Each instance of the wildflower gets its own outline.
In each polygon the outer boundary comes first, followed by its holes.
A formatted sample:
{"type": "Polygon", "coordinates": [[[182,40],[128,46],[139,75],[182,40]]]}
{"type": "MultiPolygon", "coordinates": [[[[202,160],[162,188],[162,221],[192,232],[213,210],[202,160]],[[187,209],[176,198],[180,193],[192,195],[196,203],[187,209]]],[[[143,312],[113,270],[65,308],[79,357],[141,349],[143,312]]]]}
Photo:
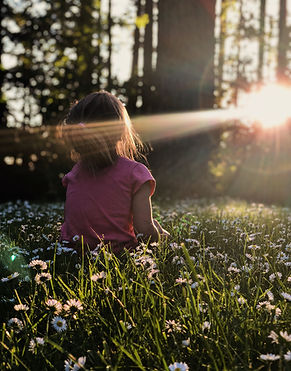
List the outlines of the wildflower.
{"type": "Polygon", "coordinates": [[[202,331],[207,330],[209,330],[211,326],[211,325],[208,321],[204,321],[206,322],[203,322],[202,327],[202,331]]]}
{"type": "Polygon", "coordinates": [[[81,369],[85,365],[86,361],[86,357],[84,355],[83,357],[79,357],[76,363],[75,363],[71,360],[70,359],[65,361],[64,365],[65,369],[65,371],[71,371],[69,370],[76,371],[77,371],[81,369]]]}
{"type": "Polygon", "coordinates": [[[228,269],[229,272],[239,273],[241,270],[233,266],[230,266],[228,269]]]}
{"type": "Polygon", "coordinates": [[[287,331],[280,331],[280,333],[281,337],[287,341],[287,342],[291,342],[291,335],[288,335],[287,331]]]}
{"type": "Polygon", "coordinates": [[[285,354],[284,355],[284,359],[287,361],[291,361],[291,351],[289,351],[285,354]]]}
{"type": "Polygon", "coordinates": [[[25,311],[29,310],[29,307],[27,305],[23,304],[16,304],[18,305],[14,305],[14,309],[17,311],[25,311]]]}
{"type": "Polygon", "coordinates": [[[274,300],[274,296],[272,292],[270,291],[268,291],[267,294],[269,301],[273,301],[274,300]]]}
{"type": "Polygon", "coordinates": [[[75,242],[77,241],[81,238],[77,235],[76,235],[71,239],[75,242]]]}
{"type": "Polygon", "coordinates": [[[57,332],[61,332],[66,330],[67,329],[67,325],[66,320],[59,316],[56,316],[52,319],[51,323],[57,332]]]}
{"type": "Polygon", "coordinates": [[[291,280],[291,276],[290,275],[287,279],[287,283],[288,281],[290,284],[291,280]]]}
{"type": "Polygon", "coordinates": [[[237,299],[238,303],[241,305],[246,303],[246,299],[245,299],[242,297],[241,297],[237,299]]]}
{"type": "Polygon", "coordinates": [[[276,277],[280,279],[282,278],[282,273],[278,272],[274,273],[269,276],[269,279],[271,282],[275,282],[274,281],[276,277]]]}
{"type": "Polygon", "coordinates": [[[158,269],[151,269],[148,274],[148,278],[150,279],[153,278],[154,275],[160,272],[158,269]]]}
{"type": "Polygon", "coordinates": [[[63,307],[66,312],[68,312],[73,313],[78,311],[83,310],[83,308],[82,304],[80,300],[72,299],[68,300],[67,300],[66,304],[63,307]]]}
{"type": "Polygon", "coordinates": [[[268,354],[261,354],[260,357],[261,360],[270,361],[275,361],[281,358],[279,357],[281,356],[270,353],[266,353],[268,354]]]}
{"type": "Polygon", "coordinates": [[[41,260],[33,260],[29,263],[29,267],[33,268],[37,270],[43,270],[47,269],[47,265],[46,262],[45,262],[41,260]]]}
{"type": "Polygon", "coordinates": [[[267,337],[272,339],[272,343],[274,343],[278,344],[278,334],[277,334],[272,330],[269,336],[267,337]]]}
{"type": "Polygon", "coordinates": [[[95,274],[91,276],[91,280],[94,282],[98,281],[96,280],[105,279],[106,277],[106,273],[103,271],[97,274],[95,274]]]}
{"type": "Polygon", "coordinates": [[[194,289],[198,287],[199,285],[199,283],[198,282],[194,282],[191,284],[191,288],[194,289]]]}
{"type": "Polygon", "coordinates": [[[14,272],[14,273],[6,277],[1,278],[1,282],[7,282],[19,276],[19,273],[18,272],[14,272]]]}
{"type": "Polygon", "coordinates": [[[175,322],[175,320],[166,320],[166,324],[165,326],[167,330],[168,333],[175,332],[180,332],[182,331],[182,327],[179,321],[175,322]]]}
{"type": "Polygon", "coordinates": [[[14,318],[9,319],[7,323],[8,326],[14,329],[17,333],[21,331],[22,329],[23,331],[24,326],[23,322],[19,319],[14,317],[14,318]]]}
{"type": "Polygon", "coordinates": [[[287,293],[283,292],[282,291],[281,296],[288,301],[291,301],[291,295],[287,293]]]}
{"type": "Polygon", "coordinates": [[[189,369],[188,365],[186,363],[182,363],[176,362],[174,364],[170,364],[169,366],[169,370],[172,371],[188,371],[189,369]]]}
{"type": "Polygon", "coordinates": [[[176,283],[180,284],[182,285],[187,283],[191,284],[192,282],[191,278],[189,281],[187,278],[180,278],[182,277],[176,279],[176,283]]]}
{"type": "Polygon", "coordinates": [[[36,283],[39,284],[43,284],[47,281],[51,279],[52,277],[50,273],[43,272],[41,273],[36,274],[35,279],[36,283]]]}
{"type": "Polygon", "coordinates": [[[48,299],[46,302],[47,307],[49,307],[49,309],[54,309],[54,314],[59,314],[62,310],[62,304],[58,301],[55,299],[48,299]]]}
{"type": "Polygon", "coordinates": [[[34,353],[35,349],[37,345],[41,345],[43,346],[45,342],[44,343],[44,339],[40,337],[36,337],[34,341],[34,339],[31,339],[29,343],[29,347],[28,350],[33,353],[34,353]]]}
{"type": "Polygon", "coordinates": [[[190,345],[190,338],[185,339],[187,340],[182,340],[182,346],[186,347],[190,345]]]}

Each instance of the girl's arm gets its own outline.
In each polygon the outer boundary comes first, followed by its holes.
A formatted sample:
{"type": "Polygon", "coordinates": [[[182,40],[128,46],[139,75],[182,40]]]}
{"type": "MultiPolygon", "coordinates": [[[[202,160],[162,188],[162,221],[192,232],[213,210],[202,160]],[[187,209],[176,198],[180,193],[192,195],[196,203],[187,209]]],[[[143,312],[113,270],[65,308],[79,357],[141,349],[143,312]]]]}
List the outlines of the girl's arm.
{"type": "Polygon", "coordinates": [[[141,186],[138,191],[134,194],[132,208],[133,206],[133,220],[134,228],[138,234],[140,233],[148,238],[150,237],[152,242],[159,240],[160,235],[169,235],[169,233],[162,228],[156,220],[153,220],[152,215],[151,196],[150,198],[151,191],[151,187],[149,181],[141,186]]]}

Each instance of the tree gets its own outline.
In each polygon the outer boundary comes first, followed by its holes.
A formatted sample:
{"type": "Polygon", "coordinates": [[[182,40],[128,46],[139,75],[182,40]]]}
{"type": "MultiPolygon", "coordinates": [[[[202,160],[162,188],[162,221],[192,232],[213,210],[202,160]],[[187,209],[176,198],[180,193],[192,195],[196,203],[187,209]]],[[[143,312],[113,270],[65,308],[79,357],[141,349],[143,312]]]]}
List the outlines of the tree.
{"type": "Polygon", "coordinates": [[[189,0],[159,0],[158,47],[157,67],[155,76],[156,82],[156,88],[158,99],[155,99],[155,111],[161,111],[187,110],[213,107],[214,75],[214,35],[215,13],[215,0],[199,0],[195,1],[189,0]]]}
{"type": "Polygon", "coordinates": [[[279,29],[278,52],[278,56],[277,77],[278,81],[283,82],[286,80],[287,60],[287,51],[289,42],[288,29],[286,24],[287,14],[287,0],[280,0],[279,23],[279,29]]]}

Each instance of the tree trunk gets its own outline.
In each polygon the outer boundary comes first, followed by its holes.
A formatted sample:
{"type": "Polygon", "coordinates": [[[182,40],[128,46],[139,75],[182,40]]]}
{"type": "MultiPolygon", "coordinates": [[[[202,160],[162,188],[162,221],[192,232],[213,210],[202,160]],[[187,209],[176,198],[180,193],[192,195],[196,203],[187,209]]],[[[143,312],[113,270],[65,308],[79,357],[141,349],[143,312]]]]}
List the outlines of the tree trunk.
{"type": "Polygon", "coordinates": [[[156,75],[158,99],[155,99],[155,111],[162,111],[189,110],[204,108],[212,108],[214,101],[213,93],[214,91],[214,48],[215,0],[209,0],[205,1],[201,0],[159,0],[158,48],[158,54],[156,75]]]}
{"type": "Polygon", "coordinates": [[[112,86],[112,71],[111,67],[112,51],[112,37],[111,33],[113,24],[113,22],[111,14],[112,4],[112,0],[108,0],[108,27],[107,31],[108,35],[108,58],[107,62],[108,74],[108,82],[107,80],[108,89],[110,90],[112,86]]]}
{"type": "Polygon", "coordinates": [[[264,59],[265,39],[265,18],[266,4],[266,0],[261,0],[260,3],[260,21],[259,40],[259,52],[258,71],[258,79],[259,83],[263,83],[263,67],[264,59]]]}
{"type": "Polygon", "coordinates": [[[151,112],[151,96],[152,74],[152,64],[153,42],[153,0],[147,0],[145,6],[145,12],[149,17],[149,22],[146,26],[145,30],[144,45],[144,56],[143,79],[143,86],[142,93],[144,110],[142,111],[147,111],[151,112]]]}
{"type": "Polygon", "coordinates": [[[286,54],[288,47],[289,38],[288,37],[288,32],[286,23],[287,13],[287,0],[280,0],[280,5],[279,26],[279,30],[278,53],[278,59],[277,74],[277,78],[279,82],[283,82],[286,80],[286,76],[287,58],[286,54]]]}

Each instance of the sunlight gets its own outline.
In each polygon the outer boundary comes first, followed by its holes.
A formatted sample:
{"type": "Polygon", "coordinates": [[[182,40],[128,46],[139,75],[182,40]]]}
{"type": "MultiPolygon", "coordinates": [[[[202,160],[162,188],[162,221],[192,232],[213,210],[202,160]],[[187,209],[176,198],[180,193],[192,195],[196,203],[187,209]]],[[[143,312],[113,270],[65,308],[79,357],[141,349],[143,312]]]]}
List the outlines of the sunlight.
{"type": "Polygon", "coordinates": [[[262,87],[262,89],[253,91],[248,94],[241,100],[240,109],[240,115],[245,123],[250,124],[258,123],[264,128],[272,128],[286,123],[287,119],[291,117],[291,88],[289,87],[277,84],[273,84],[262,87]]]}

